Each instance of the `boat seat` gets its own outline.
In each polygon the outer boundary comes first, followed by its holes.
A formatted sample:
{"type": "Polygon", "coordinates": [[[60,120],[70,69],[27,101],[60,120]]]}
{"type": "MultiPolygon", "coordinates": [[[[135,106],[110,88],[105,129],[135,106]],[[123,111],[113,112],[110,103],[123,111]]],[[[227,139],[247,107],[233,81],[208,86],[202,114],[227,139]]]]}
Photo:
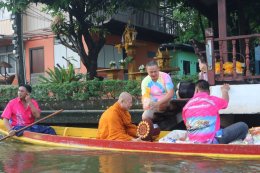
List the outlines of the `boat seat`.
{"type": "Polygon", "coordinates": [[[98,129],[90,128],[82,128],[66,127],[60,127],[56,126],[56,128],[54,125],[53,129],[54,128],[57,134],[57,135],[64,136],[76,137],[89,138],[96,138],[97,130],[98,129]]]}

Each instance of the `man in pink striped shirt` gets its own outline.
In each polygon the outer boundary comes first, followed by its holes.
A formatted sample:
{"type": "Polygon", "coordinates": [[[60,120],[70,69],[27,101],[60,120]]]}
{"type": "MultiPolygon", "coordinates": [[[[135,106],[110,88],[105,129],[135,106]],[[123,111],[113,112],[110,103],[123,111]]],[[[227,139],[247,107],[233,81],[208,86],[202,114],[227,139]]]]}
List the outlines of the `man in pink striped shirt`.
{"type": "MultiPolygon", "coordinates": [[[[41,110],[40,110],[37,102],[29,96],[32,90],[32,89],[30,85],[20,85],[18,91],[18,97],[13,99],[8,103],[1,116],[3,118],[4,124],[6,128],[9,133],[9,135],[14,135],[16,131],[28,125],[32,124],[35,120],[35,118],[39,118],[40,116],[41,110]]],[[[27,129],[29,131],[41,133],[54,134],[56,134],[54,130],[51,127],[38,125],[35,125],[27,129]]],[[[22,133],[19,133],[18,136],[22,135],[22,133]]]]}
{"type": "Polygon", "coordinates": [[[189,140],[198,143],[228,143],[238,139],[242,139],[243,140],[246,136],[248,130],[248,126],[243,122],[239,122],[227,127],[223,129],[220,129],[220,117],[218,113],[220,109],[225,109],[228,105],[229,100],[229,96],[228,91],[229,93],[230,88],[228,84],[224,84],[221,88],[222,98],[217,97],[213,96],[210,96],[209,85],[207,81],[203,80],[199,80],[196,84],[194,96],[188,102],[183,109],[182,116],[183,114],[183,119],[187,129],[188,135],[189,140]]]}

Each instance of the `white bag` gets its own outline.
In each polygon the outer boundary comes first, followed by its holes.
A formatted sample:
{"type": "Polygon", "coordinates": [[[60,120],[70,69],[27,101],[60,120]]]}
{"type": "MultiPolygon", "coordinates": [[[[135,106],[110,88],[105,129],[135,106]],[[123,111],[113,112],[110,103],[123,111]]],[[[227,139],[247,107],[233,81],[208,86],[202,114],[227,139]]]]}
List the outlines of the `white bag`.
{"type": "Polygon", "coordinates": [[[167,134],[167,135],[160,139],[159,140],[160,143],[180,143],[177,141],[186,141],[187,131],[185,130],[173,130],[173,131],[167,134]]]}

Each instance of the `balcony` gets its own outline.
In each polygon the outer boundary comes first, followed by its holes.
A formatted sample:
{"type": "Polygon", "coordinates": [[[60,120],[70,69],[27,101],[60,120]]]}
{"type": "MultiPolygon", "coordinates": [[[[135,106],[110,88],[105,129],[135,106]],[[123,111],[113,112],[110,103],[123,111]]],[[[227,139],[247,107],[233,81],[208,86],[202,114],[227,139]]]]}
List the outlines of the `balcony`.
{"type": "Polygon", "coordinates": [[[177,35],[177,22],[165,16],[160,15],[150,12],[146,11],[134,10],[136,11],[130,10],[126,10],[128,11],[120,12],[112,17],[112,19],[125,23],[126,23],[129,21],[135,26],[136,26],[160,32],[165,33],[172,35],[177,35]]]}
{"type": "Polygon", "coordinates": [[[258,61],[260,55],[258,50],[256,50],[257,43],[259,42],[260,34],[243,35],[235,36],[231,36],[223,38],[214,38],[212,29],[208,29],[206,32],[206,51],[204,45],[204,51],[202,46],[195,46],[195,52],[199,58],[206,58],[208,66],[208,74],[209,82],[212,86],[217,83],[233,82],[238,83],[259,83],[260,79],[259,68],[260,64],[254,64],[259,62],[258,61]]]}
{"type": "Polygon", "coordinates": [[[168,17],[164,16],[154,13],[146,11],[134,10],[125,10],[127,11],[122,11],[112,16],[107,24],[107,26],[109,29],[111,33],[115,34],[120,35],[123,33],[125,25],[130,21],[131,25],[135,26],[138,33],[138,39],[140,39],[148,41],[156,41],[160,43],[171,42],[173,41],[177,34],[177,29],[178,25],[177,21],[172,20],[168,17]]]}

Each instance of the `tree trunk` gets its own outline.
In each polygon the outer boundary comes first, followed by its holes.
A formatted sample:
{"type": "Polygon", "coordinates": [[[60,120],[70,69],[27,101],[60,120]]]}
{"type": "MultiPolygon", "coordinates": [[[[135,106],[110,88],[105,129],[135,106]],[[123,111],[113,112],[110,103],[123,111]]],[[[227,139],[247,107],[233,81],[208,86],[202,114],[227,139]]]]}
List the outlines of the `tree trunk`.
{"type": "Polygon", "coordinates": [[[92,55],[90,54],[88,58],[88,61],[91,63],[88,63],[87,69],[89,76],[89,77],[91,80],[95,78],[93,77],[97,77],[97,73],[96,69],[97,71],[97,65],[98,67],[97,62],[98,54],[94,54],[92,55]]]}

